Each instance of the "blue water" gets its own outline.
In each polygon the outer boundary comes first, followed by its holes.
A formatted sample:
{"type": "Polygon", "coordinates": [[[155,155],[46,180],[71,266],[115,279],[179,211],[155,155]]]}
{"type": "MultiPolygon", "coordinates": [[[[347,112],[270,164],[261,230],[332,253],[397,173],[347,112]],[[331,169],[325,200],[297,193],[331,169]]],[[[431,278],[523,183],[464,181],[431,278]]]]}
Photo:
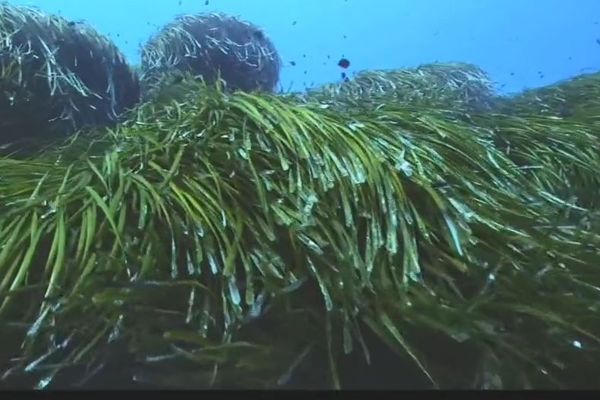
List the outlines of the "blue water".
{"type": "Polygon", "coordinates": [[[281,88],[296,90],[340,79],[339,58],[345,55],[352,63],[352,70],[410,67],[436,61],[458,61],[475,63],[487,71],[503,92],[513,92],[545,85],[583,73],[600,70],[600,46],[596,41],[600,36],[600,0],[284,0],[209,0],[208,4],[201,0],[13,0],[13,4],[35,5],[48,12],[57,13],[74,20],[85,20],[101,32],[110,36],[133,64],[139,61],[139,46],[177,14],[219,11],[239,16],[262,27],[275,43],[285,63],[281,78],[281,88]]]}

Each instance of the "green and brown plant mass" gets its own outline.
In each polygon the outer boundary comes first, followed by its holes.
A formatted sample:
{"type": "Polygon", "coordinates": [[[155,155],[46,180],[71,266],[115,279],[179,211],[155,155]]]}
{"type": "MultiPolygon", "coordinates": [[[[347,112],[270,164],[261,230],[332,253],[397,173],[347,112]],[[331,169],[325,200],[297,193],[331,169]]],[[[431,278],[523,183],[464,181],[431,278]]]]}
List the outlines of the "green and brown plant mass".
{"type": "Polygon", "coordinates": [[[181,75],[189,74],[200,77],[211,85],[221,78],[230,90],[273,92],[279,80],[281,61],[279,55],[273,43],[259,27],[234,17],[219,13],[213,14],[181,15],[165,26],[145,44],[142,50],[142,83],[146,100],[151,100],[158,86],[175,76],[176,80],[181,81],[181,75]]]}
{"type": "MultiPolygon", "coordinates": [[[[597,135],[591,115],[566,118],[505,109],[494,100],[483,108],[465,106],[472,99],[488,98],[486,81],[473,79],[473,90],[433,80],[414,102],[387,86],[379,90],[337,91],[332,95],[283,96],[229,92],[189,80],[181,81],[177,91],[136,109],[127,122],[103,134],[77,136],[67,144],[26,159],[0,158],[0,298],[1,360],[6,384],[42,387],[102,384],[96,379],[117,365],[122,382],[177,388],[385,387],[418,388],[595,388],[600,346],[598,221],[596,197],[597,135]]],[[[376,73],[397,88],[409,72],[376,73]]],[[[593,104],[576,106],[595,114],[593,104]]],[[[438,66],[437,71],[451,71],[452,66],[438,66]]],[[[450,76],[465,76],[459,69],[450,76]]]]}
{"type": "Polygon", "coordinates": [[[138,77],[131,70],[124,57],[112,42],[86,24],[71,22],[61,17],[47,14],[34,8],[13,6],[7,3],[0,3],[0,145],[5,146],[12,143],[33,145],[57,136],[65,136],[79,129],[107,125],[117,121],[118,116],[138,103],[140,95],[138,77]]]}

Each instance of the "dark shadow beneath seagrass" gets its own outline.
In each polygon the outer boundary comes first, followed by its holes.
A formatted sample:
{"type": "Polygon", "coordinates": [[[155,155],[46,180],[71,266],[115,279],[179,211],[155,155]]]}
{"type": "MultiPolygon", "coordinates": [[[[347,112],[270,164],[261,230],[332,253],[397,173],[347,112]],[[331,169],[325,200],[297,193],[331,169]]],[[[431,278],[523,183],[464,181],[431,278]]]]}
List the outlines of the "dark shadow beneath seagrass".
{"type": "MultiPolygon", "coordinates": [[[[106,351],[111,354],[110,360],[98,371],[90,371],[90,375],[82,381],[82,367],[66,368],[47,389],[52,390],[220,390],[263,390],[268,388],[257,386],[238,386],[231,382],[227,385],[211,388],[194,381],[194,374],[185,379],[187,385],[171,385],[156,383],[161,381],[165,374],[176,373],[176,368],[172,370],[161,368],[145,368],[143,373],[135,372],[140,368],[125,352],[125,347],[116,343],[106,351]]],[[[371,365],[367,364],[361,352],[357,351],[341,359],[339,370],[343,390],[425,390],[432,389],[431,383],[415,370],[411,362],[398,356],[367,331],[365,338],[371,351],[371,365]]],[[[302,366],[298,368],[285,384],[268,390],[331,390],[331,385],[326,372],[327,356],[314,353],[307,357],[302,366]]],[[[32,377],[18,375],[0,381],[0,390],[29,390],[39,382],[32,377]]],[[[185,369],[178,373],[186,376],[185,369]]]]}

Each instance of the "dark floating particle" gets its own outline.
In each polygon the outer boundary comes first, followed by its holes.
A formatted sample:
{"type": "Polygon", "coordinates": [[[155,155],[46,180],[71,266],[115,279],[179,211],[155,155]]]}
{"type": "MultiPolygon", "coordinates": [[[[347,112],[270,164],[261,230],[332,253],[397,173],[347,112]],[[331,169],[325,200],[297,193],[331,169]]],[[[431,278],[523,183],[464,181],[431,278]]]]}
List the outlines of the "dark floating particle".
{"type": "Polygon", "coordinates": [[[343,58],[339,60],[338,65],[340,67],[344,69],[345,69],[349,68],[351,64],[349,60],[345,58],[343,58]]]}
{"type": "Polygon", "coordinates": [[[209,0],[206,0],[204,4],[207,5],[209,5],[209,0]]]}
{"type": "Polygon", "coordinates": [[[264,36],[263,32],[259,30],[258,30],[254,32],[254,35],[256,39],[260,40],[264,40],[265,37],[264,36]]]}
{"type": "Polygon", "coordinates": [[[600,38],[597,38],[596,41],[597,44],[600,45],[600,38]]]}
{"type": "Polygon", "coordinates": [[[510,72],[510,75],[513,76],[516,74],[514,72],[510,72]]]}
{"type": "Polygon", "coordinates": [[[345,82],[349,82],[350,80],[345,72],[342,72],[341,75],[343,81],[345,82]]]}
{"type": "Polygon", "coordinates": [[[296,66],[296,62],[295,61],[291,61],[290,64],[292,66],[296,66]]]}
{"type": "Polygon", "coordinates": [[[293,25],[295,26],[297,23],[297,21],[293,21],[292,24],[293,25]]]}

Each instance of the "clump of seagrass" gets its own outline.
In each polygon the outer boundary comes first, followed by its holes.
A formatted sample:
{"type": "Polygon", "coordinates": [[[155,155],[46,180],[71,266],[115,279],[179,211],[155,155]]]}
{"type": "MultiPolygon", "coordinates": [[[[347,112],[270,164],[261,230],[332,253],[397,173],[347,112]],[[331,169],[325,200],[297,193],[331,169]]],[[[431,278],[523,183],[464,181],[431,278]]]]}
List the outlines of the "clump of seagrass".
{"type": "Polygon", "coordinates": [[[305,97],[310,100],[315,100],[343,107],[372,108],[381,105],[382,101],[417,106],[434,106],[445,109],[465,109],[480,111],[488,110],[494,104],[496,96],[493,86],[486,73],[476,66],[463,63],[449,63],[445,64],[429,64],[410,69],[404,69],[380,71],[363,71],[351,80],[340,84],[329,84],[317,89],[309,91],[305,97]]]}
{"type": "Polygon", "coordinates": [[[142,81],[145,97],[151,97],[150,93],[168,75],[174,71],[188,73],[200,77],[207,83],[214,83],[219,77],[225,81],[231,90],[255,91],[254,90],[271,92],[278,82],[281,62],[274,45],[260,28],[231,16],[220,14],[181,15],[173,22],[167,25],[145,45],[142,51],[142,81]]]}
{"type": "Polygon", "coordinates": [[[490,139],[490,129],[447,117],[443,111],[423,107],[419,113],[398,103],[358,116],[276,96],[209,89],[196,82],[184,100],[137,107],[135,118],[96,140],[82,135],[56,154],[42,154],[29,161],[0,158],[0,243],[5,244],[0,251],[0,368],[4,378],[30,377],[40,387],[55,386],[71,371],[68,386],[104,368],[120,367],[127,380],[180,388],[278,388],[310,372],[319,377],[319,387],[347,388],[366,376],[380,376],[384,370],[397,372],[389,381],[397,385],[424,387],[459,388],[542,388],[599,386],[592,376],[598,370],[600,319],[598,309],[600,238],[592,231],[560,220],[561,200],[542,192],[490,139]],[[391,364],[348,374],[349,355],[378,363],[377,347],[391,356],[391,364]],[[109,359],[120,353],[125,361],[109,359]]]}
{"type": "Polygon", "coordinates": [[[548,86],[526,91],[516,95],[499,99],[493,113],[483,115],[473,116],[472,122],[481,127],[487,126],[494,133],[496,145],[535,180],[539,183],[540,187],[578,206],[597,210],[600,205],[600,179],[597,172],[600,168],[600,136],[597,129],[600,113],[600,74],[586,74],[548,86]]]}
{"type": "Polygon", "coordinates": [[[498,111],[513,115],[536,115],[563,118],[573,121],[590,120],[597,120],[600,115],[600,73],[593,73],[579,76],[545,87],[529,90],[503,100],[498,106],[498,111]]]}
{"type": "Polygon", "coordinates": [[[140,93],[138,77],[130,68],[124,57],[110,40],[85,24],[70,22],[58,16],[46,14],[34,8],[13,6],[6,3],[0,5],[0,144],[26,141],[37,142],[56,136],[63,136],[84,127],[104,125],[116,121],[119,115],[138,102],[140,93]]]}

